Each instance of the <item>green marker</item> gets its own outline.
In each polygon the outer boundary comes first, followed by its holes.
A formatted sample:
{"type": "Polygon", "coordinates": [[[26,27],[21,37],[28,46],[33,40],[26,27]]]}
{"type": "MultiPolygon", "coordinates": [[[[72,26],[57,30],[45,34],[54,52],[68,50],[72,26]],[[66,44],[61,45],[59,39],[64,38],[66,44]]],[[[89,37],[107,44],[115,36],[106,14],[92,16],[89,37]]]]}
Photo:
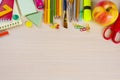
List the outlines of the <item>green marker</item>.
{"type": "Polygon", "coordinates": [[[91,9],[91,0],[84,0],[83,7],[84,5],[84,9],[83,13],[84,15],[83,16],[85,21],[91,21],[92,19],[92,17],[91,12],[92,14],[91,9]]]}

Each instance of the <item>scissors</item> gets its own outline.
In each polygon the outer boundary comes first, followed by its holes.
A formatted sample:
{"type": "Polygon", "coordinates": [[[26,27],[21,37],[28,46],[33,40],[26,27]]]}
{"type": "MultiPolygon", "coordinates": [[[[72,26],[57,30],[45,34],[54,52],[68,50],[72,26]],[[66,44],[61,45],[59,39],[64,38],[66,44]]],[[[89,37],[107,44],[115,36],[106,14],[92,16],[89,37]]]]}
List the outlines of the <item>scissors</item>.
{"type": "Polygon", "coordinates": [[[115,23],[105,29],[103,33],[103,37],[107,40],[112,39],[113,42],[117,44],[120,43],[120,12],[119,15],[115,23]]]}

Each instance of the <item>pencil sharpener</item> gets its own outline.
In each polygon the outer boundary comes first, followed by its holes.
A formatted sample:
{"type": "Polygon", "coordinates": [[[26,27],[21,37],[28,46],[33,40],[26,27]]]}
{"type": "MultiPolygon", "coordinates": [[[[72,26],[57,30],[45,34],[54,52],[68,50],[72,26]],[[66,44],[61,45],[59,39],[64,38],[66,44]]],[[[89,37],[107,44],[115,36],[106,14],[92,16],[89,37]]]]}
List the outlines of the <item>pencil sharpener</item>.
{"type": "Polygon", "coordinates": [[[38,10],[39,9],[40,10],[44,8],[44,5],[42,0],[34,0],[34,2],[38,10]]]}

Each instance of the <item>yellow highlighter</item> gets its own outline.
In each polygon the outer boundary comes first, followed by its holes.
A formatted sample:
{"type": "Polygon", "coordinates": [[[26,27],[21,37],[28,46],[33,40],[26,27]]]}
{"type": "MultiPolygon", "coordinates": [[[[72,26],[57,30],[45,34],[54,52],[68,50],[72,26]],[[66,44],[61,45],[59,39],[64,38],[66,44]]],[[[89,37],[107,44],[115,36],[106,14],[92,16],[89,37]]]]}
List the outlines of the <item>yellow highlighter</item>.
{"type": "Polygon", "coordinates": [[[91,21],[92,19],[92,17],[91,12],[92,14],[91,7],[91,0],[84,0],[83,6],[84,8],[83,14],[85,14],[83,16],[85,21],[91,21]]]}

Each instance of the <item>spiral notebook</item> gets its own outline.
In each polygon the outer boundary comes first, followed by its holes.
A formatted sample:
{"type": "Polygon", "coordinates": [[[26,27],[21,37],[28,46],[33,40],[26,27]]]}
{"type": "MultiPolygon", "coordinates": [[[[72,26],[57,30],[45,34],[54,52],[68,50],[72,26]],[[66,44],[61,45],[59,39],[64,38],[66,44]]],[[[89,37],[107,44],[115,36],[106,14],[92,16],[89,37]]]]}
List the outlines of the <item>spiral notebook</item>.
{"type": "MultiPolygon", "coordinates": [[[[14,0],[13,10],[12,15],[12,19],[8,21],[2,19],[1,21],[0,19],[0,31],[3,30],[7,29],[21,25],[22,23],[20,16],[20,14],[18,10],[17,2],[18,1],[14,0]]],[[[7,13],[6,15],[8,15],[7,13]]],[[[4,1],[5,1],[6,0],[4,0],[4,1]]]]}

